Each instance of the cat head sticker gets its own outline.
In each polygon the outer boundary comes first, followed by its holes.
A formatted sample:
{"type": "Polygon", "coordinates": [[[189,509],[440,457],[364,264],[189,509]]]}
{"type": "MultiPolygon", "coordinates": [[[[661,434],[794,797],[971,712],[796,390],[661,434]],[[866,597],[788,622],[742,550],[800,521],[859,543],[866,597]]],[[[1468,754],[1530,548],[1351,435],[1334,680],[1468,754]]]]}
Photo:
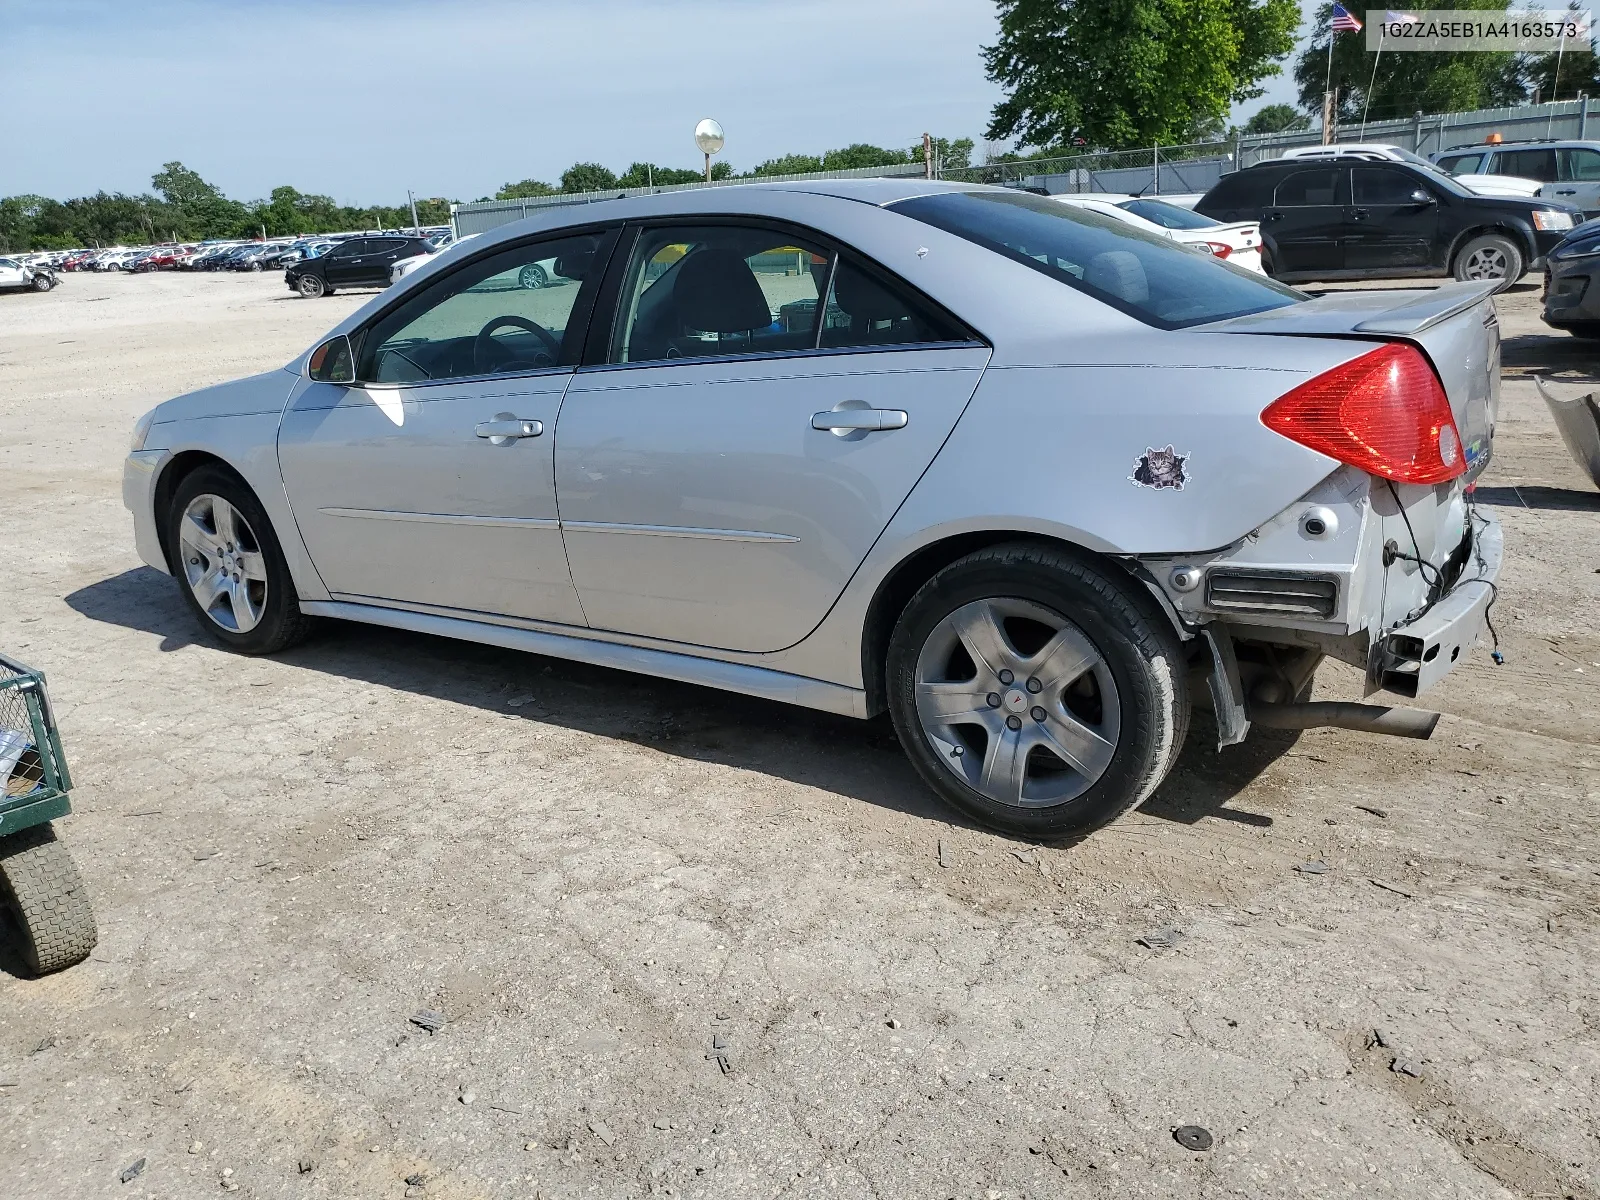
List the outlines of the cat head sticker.
{"type": "Polygon", "coordinates": [[[1128,477],[1136,486],[1160,489],[1182,490],[1189,478],[1185,468],[1190,455],[1177,453],[1173,445],[1169,444],[1163,448],[1147,448],[1134,465],[1133,474],[1128,477]]]}

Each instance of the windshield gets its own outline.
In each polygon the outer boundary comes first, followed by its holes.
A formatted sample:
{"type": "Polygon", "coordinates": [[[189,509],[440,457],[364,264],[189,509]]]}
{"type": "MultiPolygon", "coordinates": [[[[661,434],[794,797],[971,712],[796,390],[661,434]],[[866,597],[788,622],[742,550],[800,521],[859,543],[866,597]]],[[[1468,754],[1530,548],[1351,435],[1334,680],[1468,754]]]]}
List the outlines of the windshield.
{"type": "Polygon", "coordinates": [[[1185,229],[1190,230],[1215,227],[1219,223],[1192,211],[1168,202],[1154,199],[1138,198],[1120,203],[1118,207],[1168,229],[1185,229]]]}
{"type": "Polygon", "coordinates": [[[1031,268],[1158,328],[1177,329],[1284,306],[1306,298],[1299,292],[1110,217],[1026,193],[976,190],[943,192],[890,204],[890,209],[966,239],[1031,268]]]}

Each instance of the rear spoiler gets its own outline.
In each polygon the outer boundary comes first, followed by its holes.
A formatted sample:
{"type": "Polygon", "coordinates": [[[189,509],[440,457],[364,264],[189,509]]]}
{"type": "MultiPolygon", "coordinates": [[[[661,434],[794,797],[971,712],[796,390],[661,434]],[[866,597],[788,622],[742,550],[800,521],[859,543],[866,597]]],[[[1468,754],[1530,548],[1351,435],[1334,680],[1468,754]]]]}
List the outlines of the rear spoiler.
{"type": "Polygon", "coordinates": [[[1317,335],[1369,335],[1411,338],[1477,305],[1497,291],[1500,285],[1495,281],[1452,282],[1430,290],[1397,289],[1373,291],[1340,291],[1327,293],[1300,304],[1293,304],[1200,327],[1205,331],[1317,335]]]}

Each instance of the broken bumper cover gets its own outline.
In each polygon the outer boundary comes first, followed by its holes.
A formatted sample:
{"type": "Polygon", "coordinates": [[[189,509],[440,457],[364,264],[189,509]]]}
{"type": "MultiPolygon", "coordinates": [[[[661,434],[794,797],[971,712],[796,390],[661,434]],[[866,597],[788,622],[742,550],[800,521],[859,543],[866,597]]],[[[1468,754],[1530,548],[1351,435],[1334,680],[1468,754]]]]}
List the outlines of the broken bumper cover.
{"type": "Polygon", "coordinates": [[[133,517],[136,550],[146,564],[164,573],[171,573],[161,545],[154,507],[154,492],[161,470],[172,457],[171,450],[159,449],[132,452],[125,461],[123,484],[123,500],[133,517]]]}
{"type": "Polygon", "coordinates": [[[1433,686],[1456,666],[1485,630],[1503,555],[1503,535],[1498,521],[1477,511],[1470,518],[1474,537],[1468,561],[1451,589],[1420,617],[1375,639],[1369,653],[1366,684],[1367,694],[1383,689],[1412,699],[1433,686]]]}

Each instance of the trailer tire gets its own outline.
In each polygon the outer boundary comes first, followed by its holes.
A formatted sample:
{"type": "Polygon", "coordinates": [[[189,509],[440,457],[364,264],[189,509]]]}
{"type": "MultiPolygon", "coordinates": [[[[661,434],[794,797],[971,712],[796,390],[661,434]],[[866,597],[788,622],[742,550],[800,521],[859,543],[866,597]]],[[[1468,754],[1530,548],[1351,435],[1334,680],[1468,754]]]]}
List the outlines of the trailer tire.
{"type": "Polygon", "coordinates": [[[84,960],[97,943],[97,927],[82,879],[65,845],[58,841],[49,822],[0,839],[0,908],[16,928],[25,962],[39,976],[57,971],[84,960]]]}

